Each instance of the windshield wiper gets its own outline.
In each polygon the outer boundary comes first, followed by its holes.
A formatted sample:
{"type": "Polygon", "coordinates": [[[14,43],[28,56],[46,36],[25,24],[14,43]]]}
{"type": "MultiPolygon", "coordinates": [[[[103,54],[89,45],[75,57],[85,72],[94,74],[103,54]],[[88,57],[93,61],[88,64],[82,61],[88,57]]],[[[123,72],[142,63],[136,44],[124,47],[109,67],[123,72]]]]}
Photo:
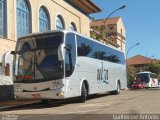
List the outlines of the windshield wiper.
{"type": "MultiPolygon", "coordinates": [[[[26,75],[30,72],[28,71],[31,71],[32,66],[33,62],[32,64],[33,55],[31,56],[31,60],[27,68],[27,70],[24,75],[21,76],[28,76],[26,75]]],[[[28,78],[25,77],[21,77],[26,79],[20,79],[22,80],[26,80],[28,78]]],[[[19,74],[19,69],[18,71],[18,76],[19,74]]]]}
{"type": "Polygon", "coordinates": [[[37,67],[39,71],[44,78],[45,79],[48,81],[48,78],[45,74],[40,68],[37,62],[36,48],[34,44],[34,43],[33,39],[31,39],[33,44],[34,50],[33,48],[34,52],[34,63],[35,61],[34,66],[34,80],[35,78],[35,67],[37,67]]]}
{"type": "Polygon", "coordinates": [[[38,64],[37,60],[37,56],[35,52],[35,58],[36,66],[40,72],[43,77],[48,81],[48,77],[46,75],[41,69],[38,64]]]}

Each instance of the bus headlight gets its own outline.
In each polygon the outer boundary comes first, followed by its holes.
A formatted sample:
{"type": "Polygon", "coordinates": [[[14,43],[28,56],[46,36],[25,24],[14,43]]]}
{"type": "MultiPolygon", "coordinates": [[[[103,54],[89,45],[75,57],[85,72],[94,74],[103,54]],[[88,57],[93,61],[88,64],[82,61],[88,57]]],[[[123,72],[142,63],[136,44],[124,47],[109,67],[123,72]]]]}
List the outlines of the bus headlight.
{"type": "Polygon", "coordinates": [[[14,91],[17,92],[23,92],[23,89],[19,88],[15,88],[14,91]]]}
{"type": "Polygon", "coordinates": [[[50,90],[60,89],[65,85],[63,84],[55,84],[49,88],[52,89],[50,90]]]}
{"type": "Polygon", "coordinates": [[[60,92],[62,93],[56,93],[56,96],[60,96],[58,97],[64,96],[64,92],[60,92]]]}
{"type": "Polygon", "coordinates": [[[15,82],[14,87],[21,87],[21,84],[20,83],[16,83],[15,82]]]}

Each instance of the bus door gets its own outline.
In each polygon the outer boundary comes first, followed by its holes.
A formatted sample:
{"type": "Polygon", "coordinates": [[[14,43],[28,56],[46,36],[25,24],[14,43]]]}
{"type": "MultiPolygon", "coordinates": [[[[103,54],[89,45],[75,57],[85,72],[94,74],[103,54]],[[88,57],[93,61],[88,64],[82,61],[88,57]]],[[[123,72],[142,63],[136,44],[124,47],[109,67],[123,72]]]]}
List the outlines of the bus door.
{"type": "Polygon", "coordinates": [[[74,72],[76,61],[76,49],[75,38],[75,34],[71,33],[69,33],[66,35],[65,50],[65,76],[66,80],[65,81],[66,87],[66,91],[68,91],[68,95],[71,96],[75,95],[76,92],[77,94],[78,89],[77,91],[78,83],[75,78],[76,78],[76,74],[75,76],[74,72]]]}

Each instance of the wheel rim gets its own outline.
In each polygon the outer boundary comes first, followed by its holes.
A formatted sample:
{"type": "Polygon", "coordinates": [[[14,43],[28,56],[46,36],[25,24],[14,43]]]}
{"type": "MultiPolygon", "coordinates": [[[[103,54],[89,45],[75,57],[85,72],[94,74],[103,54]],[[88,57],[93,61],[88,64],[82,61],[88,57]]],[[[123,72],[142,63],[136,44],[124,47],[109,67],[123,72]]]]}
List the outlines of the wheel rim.
{"type": "Polygon", "coordinates": [[[87,96],[87,90],[85,86],[85,99],[87,96]]]}
{"type": "Polygon", "coordinates": [[[120,90],[120,86],[118,82],[117,87],[117,91],[119,94],[120,90]]]}

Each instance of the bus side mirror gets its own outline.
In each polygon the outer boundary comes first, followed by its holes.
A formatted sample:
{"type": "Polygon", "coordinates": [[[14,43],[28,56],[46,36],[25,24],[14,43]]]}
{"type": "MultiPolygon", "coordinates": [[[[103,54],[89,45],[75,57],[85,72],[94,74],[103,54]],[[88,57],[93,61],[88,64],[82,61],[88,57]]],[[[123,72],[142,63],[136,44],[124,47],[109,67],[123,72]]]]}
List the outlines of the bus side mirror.
{"type": "Polygon", "coordinates": [[[15,51],[11,51],[10,54],[15,55],[16,54],[15,51]]]}
{"type": "Polygon", "coordinates": [[[64,50],[65,44],[63,42],[58,48],[58,59],[59,61],[63,61],[64,59],[64,50]]]}

